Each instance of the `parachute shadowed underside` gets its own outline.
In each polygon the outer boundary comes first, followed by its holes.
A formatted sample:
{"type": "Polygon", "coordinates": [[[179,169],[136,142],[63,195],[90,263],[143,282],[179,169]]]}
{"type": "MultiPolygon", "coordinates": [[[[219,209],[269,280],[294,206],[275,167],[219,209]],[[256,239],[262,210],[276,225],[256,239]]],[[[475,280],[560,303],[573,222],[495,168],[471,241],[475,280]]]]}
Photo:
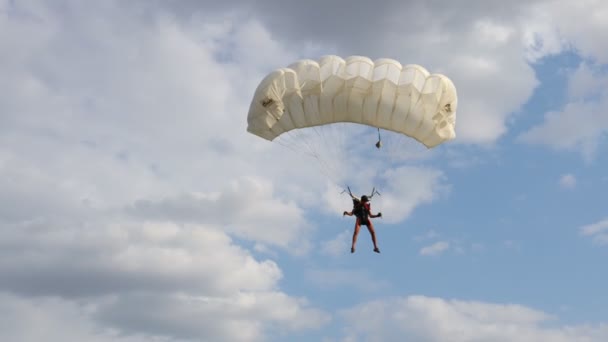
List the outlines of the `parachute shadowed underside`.
{"type": "Polygon", "coordinates": [[[422,66],[411,64],[403,66],[396,60],[384,58],[373,61],[367,57],[351,56],[345,59],[331,55],[315,60],[302,60],[272,72],[263,79],[256,89],[248,115],[248,132],[271,141],[280,135],[291,130],[343,122],[357,123],[406,135],[431,148],[455,138],[455,123],[457,104],[456,88],[450,79],[440,74],[431,74],[422,66]]]}

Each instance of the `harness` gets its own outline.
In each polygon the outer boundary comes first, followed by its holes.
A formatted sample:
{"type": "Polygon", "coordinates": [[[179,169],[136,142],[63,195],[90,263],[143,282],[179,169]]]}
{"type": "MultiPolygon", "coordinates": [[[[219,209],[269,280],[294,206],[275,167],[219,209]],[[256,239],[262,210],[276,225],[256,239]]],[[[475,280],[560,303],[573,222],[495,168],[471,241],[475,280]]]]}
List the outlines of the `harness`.
{"type": "Polygon", "coordinates": [[[353,200],[353,214],[359,219],[361,224],[367,225],[369,221],[370,207],[370,206],[369,202],[363,203],[357,200],[353,200]]]}

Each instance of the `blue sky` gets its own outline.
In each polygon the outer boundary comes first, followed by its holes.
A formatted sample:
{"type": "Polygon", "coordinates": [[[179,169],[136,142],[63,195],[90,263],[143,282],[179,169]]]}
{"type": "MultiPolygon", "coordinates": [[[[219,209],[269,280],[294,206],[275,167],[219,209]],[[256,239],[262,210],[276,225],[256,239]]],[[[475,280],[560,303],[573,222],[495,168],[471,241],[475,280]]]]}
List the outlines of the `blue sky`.
{"type": "MultiPolygon", "coordinates": [[[[608,257],[608,6],[602,1],[537,0],[508,5],[493,1],[411,3],[389,0],[375,4],[338,1],[105,1],[104,2],[0,0],[0,341],[604,341],[608,339],[608,280],[602,262],[608,257]],[[452,78],[458,91],[457,138],[432,150],[402,140],[397,146],[407,159],[386,158],[374,147],[376,132],[372,129],[359,136],[365,142],[349,156],[350,168],[342,168],[335,175],[352,177],[355,194],[367,193],[378,185],[381,196],[372,198],[373,211],[382,211],[384,217],[374,221],[382,254],[373,253],[368,231],[360,231],[356,254],[350,254],[354,218],[341,216],[351,200],[341,192],[344,185],[334,183],[320,171],[318,161],[247,133],[247,112],[258,82],[271,71],[303,58],[318,59],[322,55],[389,57],[405,64],[416,63],[452,78]]],[[[340,158],[342,145],[321,143],[315,147],[340,158]]],[[[349,128],[323,133],[353,133],[349,128]]],[[[345,167],[336,160],[327,159],[332,166],[345,167]]]]}

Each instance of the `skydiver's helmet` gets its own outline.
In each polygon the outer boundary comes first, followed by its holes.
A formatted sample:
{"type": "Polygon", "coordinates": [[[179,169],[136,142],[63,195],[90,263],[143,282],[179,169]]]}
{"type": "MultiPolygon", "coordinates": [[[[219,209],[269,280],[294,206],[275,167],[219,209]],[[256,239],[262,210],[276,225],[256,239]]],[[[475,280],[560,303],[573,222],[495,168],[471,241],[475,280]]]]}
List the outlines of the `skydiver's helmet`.
{"type": "Polygon", "coordinates": [[[366,195],[362,195],[364,196],[361,196],[361,202],[365,203],[368,202],[369,202],[369,200],[367,196],[366,195]]]}

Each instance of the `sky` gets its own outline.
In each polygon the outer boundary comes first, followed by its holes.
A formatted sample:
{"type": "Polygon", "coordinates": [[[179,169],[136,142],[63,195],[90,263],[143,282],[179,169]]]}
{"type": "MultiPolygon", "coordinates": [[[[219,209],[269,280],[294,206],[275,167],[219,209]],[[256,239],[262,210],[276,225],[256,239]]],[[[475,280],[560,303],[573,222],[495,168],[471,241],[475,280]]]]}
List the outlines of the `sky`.
{"type": "MultiPolygon", "coordinates": [[[[582,341],[608,341],[608,277],[604,263],[608,256],[608,36],[608,2],[599,0],[457,1],[238,1],[150,1],[0,0],[0,313],[0,341],[90,341],[94,342],[187,341],[582,341]],[[350,200],[314,157],[247,133],[247,115],[254,90],[266,74],[300,60],[330,55],[393,59],[447,75],[459,91],[455,139],[429,151],[403,139],[389,157],[374,149],[375,130],[361,132],[361,154],[352,156],[356,166],[336,171],[357,180],[350,184],[356,194],[369,193],[374,185],[382,193],[372,199],[372,211],[384,214],[374,221],[381,253],[374,253],[368,232],[362,228],[354,255],[349,252],[354,220],[341,214],[352,206],[350,200]]],[[[319,143],[317,148],[344,157],[338,145],[319,143]]]]}

